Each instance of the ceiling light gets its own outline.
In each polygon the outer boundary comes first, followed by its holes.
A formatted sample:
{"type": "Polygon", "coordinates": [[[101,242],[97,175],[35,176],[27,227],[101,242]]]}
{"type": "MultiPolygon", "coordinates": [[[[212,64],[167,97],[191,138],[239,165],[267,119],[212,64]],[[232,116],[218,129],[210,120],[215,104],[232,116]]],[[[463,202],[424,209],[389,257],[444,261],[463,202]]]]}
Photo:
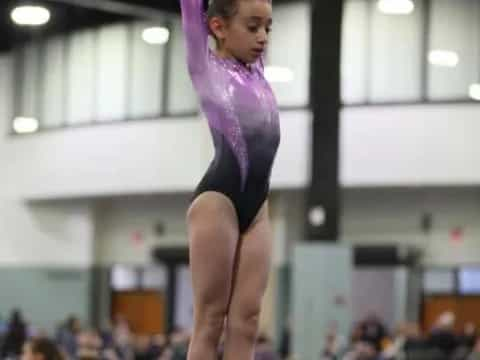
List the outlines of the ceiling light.
{"type": "Polygon", "coordinates": [[[11,14],[11,18],[15,23],[19,25],[32,26],[37,26],[46,24],[50,18],[50,12],[47,8],[40,6],[19,6],[12,10],[11,14]]]}
{"type": "Polygon", "coordinates": [[[449,67],[455,67],[457,66],[459,61],[459,57],[457,53],[452,51],[444,50],[434,50],[429,52],[428,59],[430,63],[431,64],[436,66],[449,67]]]}
{"type": "Polygon", "coordinates": [[[480,84],[478,83],[474,83],[476,84],[471,84],[469,88],[469,96],[473,99],[479,101],[480,101],[480,84]]]}
{"type": "Polygon", "coordinates": [[[36,118],[24,117],[16,117],[14,120],[13,124],[13,128],[15,132],[20,134],[37,132],[36,131],[38,130],[39,126],[38,120],[36,118]]]}
{"type": "Polygon", "coordinates": [[[412,0],[379,0],[377,4],[378,9],[384,14],[395,15],[407,15],[413,12],[415,7],[412,0]]]}
{"type": "Polygon", "coordinates": [[[147,28],[143,30],[142,36],[143,40],[149,44],[157,45],[161,45],[166,44],[169,40],[170,33],[168,29],[164,27],[150,27],[152,28],[147,28]]]}
{"type": "Polygon", "coordinates": [[[294,79],[294,75],[293,71],[288,68],[284,67],[274,66],[268,66],[266,67],[265,68],[265,77],[269,82],[276,83],[285,83],[292,82],[294,79]]]}

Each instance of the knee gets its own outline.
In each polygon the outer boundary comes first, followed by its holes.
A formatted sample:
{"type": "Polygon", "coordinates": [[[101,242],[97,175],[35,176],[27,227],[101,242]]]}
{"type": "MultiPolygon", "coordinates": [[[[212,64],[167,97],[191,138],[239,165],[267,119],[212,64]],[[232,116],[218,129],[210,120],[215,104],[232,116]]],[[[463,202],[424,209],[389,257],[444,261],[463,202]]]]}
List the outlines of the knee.
{"type": "Polygon", "coordinates": [[[224,309],[220,309],[206,308],[198,314],[196,324],[196,330],[197,334],[205,340],[209,342],[216,343],[219,341],[223,331],[225,320],[226,311],[224,309]]]}
{"type": "Polygon", "coordinates": [[[249,309],[242,309],[244,310],[239,312],[230,314],[227,324],[227,332],[233,336],[239,336],[243,337],[252,342],[256,340],[258,329],[259,323],[260,307],[252,307],[249,309]]]}

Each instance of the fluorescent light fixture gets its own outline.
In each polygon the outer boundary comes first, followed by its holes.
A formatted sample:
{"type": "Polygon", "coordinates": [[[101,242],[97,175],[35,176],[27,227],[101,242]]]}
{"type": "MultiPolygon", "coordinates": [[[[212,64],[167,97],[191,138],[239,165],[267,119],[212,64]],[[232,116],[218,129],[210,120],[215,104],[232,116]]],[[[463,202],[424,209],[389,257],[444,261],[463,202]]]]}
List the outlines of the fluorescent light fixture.
{"type": "Polygon", "coordinates": [[[459,61],[459,57],[457,53],[452,51],[444,50],[431,50],[428,56],[429,63],[436,66],[447,67],[455,67],[457,66],[459,61]]]}
{"type": "Polygon", "coordinates": [[[39,126],[38,120],[36,118],[24,117],[16,117],[14,120],[13,124],[13,128],[16,133],[23,134],[28,133],[32,133],[37,131],[39,126]]]}
{"type": "Polygon", "coordinates": [[[379,0],[377,4],[378,8],[382,13],[392,15],[407,15],[413,12],[415,7],[412,0],[379,0]]]}
{"type": "Polygon", "coordinates": [[[276,66],[266,66],[265,69],[264,74],[265,72],[265,77],[269,82],[274,83],[288,83],[293,81],[294,79],[294,74],[292,70],[288,68],[284,67],[276,66]]]}
{"type": "Polygon", "coordinates": [[[170,33],[168,29],[164,27],[150,27],[152,28],[147,28],[143,30],[142,37],[145,42],[149,44],[156,45],[161,45],[165,44],[169,41],[170,33]]]}
{"type": "Polygon", "coordinates": [[[11,13],[11,18],[17,25],[32,26],[38,26],[46,24],[50,19],[50,12],[47,8],[40,6],[20,6],[13,9],[11,13]]]}
{"type": "Polygon", "coordinates": [[[469,96],[473,99],[479,101],[480,101],[480,83],[474,83],[476,84],[471,84],[469,88],[469,96]]]}

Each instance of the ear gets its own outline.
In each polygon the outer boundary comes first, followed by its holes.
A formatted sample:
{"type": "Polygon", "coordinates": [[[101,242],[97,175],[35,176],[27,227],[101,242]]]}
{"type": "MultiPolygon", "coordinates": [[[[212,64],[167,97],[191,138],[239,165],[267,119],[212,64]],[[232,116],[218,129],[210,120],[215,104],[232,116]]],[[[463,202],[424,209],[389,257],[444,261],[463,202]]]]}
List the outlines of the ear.
{"type": "Polygon", "coordinates": [[[226,22],[223,18],[215,16],[216,17],[212,17],[209,21],[209,26],[210,30],[215,37],[220,41],[225,39],[226,35],[226,30],[227,26],[226,22]]]}

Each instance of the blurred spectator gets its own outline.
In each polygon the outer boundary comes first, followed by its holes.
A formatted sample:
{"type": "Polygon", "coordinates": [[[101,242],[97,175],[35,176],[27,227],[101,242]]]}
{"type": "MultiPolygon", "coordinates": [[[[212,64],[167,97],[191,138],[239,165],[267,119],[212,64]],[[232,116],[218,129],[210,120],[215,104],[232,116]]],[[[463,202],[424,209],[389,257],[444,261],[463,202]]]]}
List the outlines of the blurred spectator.
{"type": "Polygon", "coordinates": [[[123,315],[117,314],[114,319],[112,335],[113,335],[113,340],[116,346],[117,353],[118,353],[120,358],[130,360],[134,358],[134,351],[133,347],[134,343],[133,335],[129,324],[127,320],[123,315]]]}
{"type": "Polygon", "coordinates": [[[15,358],[19,356],[22,352],[23,346],[27,338],[27,332],[26,325],[23,319],[22,313],[18,310],[13,310],[4,339],[3,344],[0,350],[0,358],[14,357],[15,358]]]}
{"type": "Polygon", "coordinates": [[[70,357],[75,357],[77,353],[77,337],[81,330],[81,324],[79,319],[72,315],[68,317],[64,324],[60,326],[57,332],[57,343],[66,354],[70,357]]]}
{"type": "Polygon", "coordinates": [[[346,344],[345,338],[338,334],[338,325],[336,322],[332,322],[327,330],[325,340],[325,346],[322,352],[322,359],[330,359],[334,360],[339,358],[341,354],[348,351],[348,344],[346,344]]]}
{"type": "Polygon", "coordinates": [[[172,360],[185,360],[187,356],[190,339],[190,334],[186,331],[182,329],[176,328],[170,336],[170,343],[173,354],[172,356],[172,360]]]}
{"type": "Polygon", "coordinates": [[[26,342],[23,347],[22,360],[64,360],[64,357],[55,343],[48,339],[39,337],[26,342]]]}
{"type": "Polygon", "coordinates": [[[165,335],[161,334],[157,334],[152,337],[151,350],[151,352],[155,358],[157,358],[161,356],[164,352],[167,347],[167,339],[165,335]]]}
{"type": "Polygon", "coordinates": [[[441,314],[436,323],[429,336],[428,342],[429,346],[440,350],[448,356],[450,356],[455,350],[458,344],[457,339],[454,332],[455,316],[452,312],[446,312],[441,314]]]}
{"type": "Polygon", "coordinates": [[[405,328],[406,336],[404,347],[404,350],[412,350],[421,349],[425,348],[426,344],[425,340],[421,333],[419,324],[415,323],[408,323],[405,328]]]}
{"type": "Polygon", "coordinates": [[[463,331],[460,335],[457,340],[457,346],[452,355],[451,360],[463,360],[467,359],[469,355],[472,351],[475,344],[477,335],[476,327],[474,323],[466,323],[464,326],[463,331]]]}
{"type": "Polygon", "coordinates": [[[76,353],[78,359],[100,359],[102,352],[102,340],[99,334],[94,330],[87,330],[80,333],[77,338],[77,355],[76,353]]]}
{"type": "Polygon", "coordinates": [[[379,352],[382,348],[382,342],[387,335],[386,327],[382,323],[378,316],[372,312],[360,325],[361,333],[361,340],[374,345],[379,352]]]}
{"type": "Polygon", "coordinates": [[[134,350],[135,356],[135,360],[146,360],[153,359],[154,357],[153,350],[150,337],[146,335],[141,335],[136,337],[135,342],[134,350]]]}
{"type": "Polygon", "coordinates": [[[475,345],[478,334],[477,333],[477,328],[475,324],[471,322],[469,322],[464,325],[463,331],[459,338],[459,345],[462,346],[472,349],[475,345]]]}
{"type": "Polygon", "coordinates": [[[468,360],[480,360],[480,339],[477,339],[475,343],[471,353],[468,358],[468,360]]]}
{"type": "Polygon", "coordinates": [[[396,330],[394,338],[390,342],[384,349],[383,353],[384,359],[394,359],[398,358],[401,354],[404,348],[407,338],[408,329],[408,324],[405,323],[398,326],[396,330]]]}
{"type": "Polygon", "coordinates": [[[358,341],[355,345],[352,351],[348,353],[344,356],[343,360],[383,360],[383,358],[378,351],[375,344],[368,342],[362,341],[358,341]]]}

